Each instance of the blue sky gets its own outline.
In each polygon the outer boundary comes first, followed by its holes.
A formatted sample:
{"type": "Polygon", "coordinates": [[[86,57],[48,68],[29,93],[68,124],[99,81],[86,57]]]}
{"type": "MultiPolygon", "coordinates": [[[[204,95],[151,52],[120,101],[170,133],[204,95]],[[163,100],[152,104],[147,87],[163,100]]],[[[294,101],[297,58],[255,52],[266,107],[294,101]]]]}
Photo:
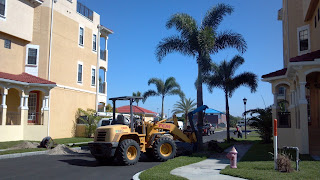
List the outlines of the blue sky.
{"type": "MultiPolygon", "coordinates": [[[[248,48],[243,55],[245,62],[238,70],[235,74],[247,71],[257,74],[259,80],[257,92],[252,94],[248,87],[242,87],[235,91],[234,95],[229,99],[230,109],[230,114],[240,116],[244,112],[243,97],[248,98],[247,109],[257,108],[258,107],[262,108],[272,104],[273,100],[270,83],[260,81],[262,75],[283,68],[282,25],[281,21],[277,21],[277,12],[282,6],[282,1],[276,0],[270,0],[266,1],[258,0],[226,0],[222,1],[206,0],[161,0],[156,1],[144,0],[127,1],[123,0],[112,1],[108,0],[78,0],[101,15],[101,24],[113,30],[114,34],[110,35],[108,40],[109,60],[109,67],[107,75],[108,89],[108,98],[117,96],[132,95],[132,93],[137,91],[144,92],[150,89],[155,89],[155,85],[148,86],[147,83],[150,78],[154,77],[165,79],[171,76],[175,77],[177,81],[188,98],[196,99],[196,91],[194,84],[197,74],[197,65],[195,59],[175,53],[169,55],[164,58],[162,63],[157,63],[155,55],[155,48],[161,39],[178,33],[173,29],[167,30],[165,25],[170,16],[176,13],[186,13],[192,16],[200,23],[207,10],[213,6],[222,2],[234,6],[234,12],[230,15],[226,16],[219,27],[217,31],[230,30],[242,34],[247,42],[248,48]]],[[[209,93],[205,84],[203,87],[203,95],[204,103],[210,107],[221,111],[225,111],[225,103],[223,90],[218,89],[214,89],[213,94],[209,93]]],[[[161,105],[161,97],[150,97],[144,104],[140,103],[140,106],[160,113],[161,105]]],[[[219,62],[224,59],[230,60],[233,56],[239,53],[233,49],[227,49],[211,56],[214,62],[219,62]]],[[[179,96],[167,96],[165,99],[164,112],[168,114],[168,109],[172,110],[175,103],[179,100],[179,96]]],[[[126,106],[127,102],[118,104],[126,106]]]]}

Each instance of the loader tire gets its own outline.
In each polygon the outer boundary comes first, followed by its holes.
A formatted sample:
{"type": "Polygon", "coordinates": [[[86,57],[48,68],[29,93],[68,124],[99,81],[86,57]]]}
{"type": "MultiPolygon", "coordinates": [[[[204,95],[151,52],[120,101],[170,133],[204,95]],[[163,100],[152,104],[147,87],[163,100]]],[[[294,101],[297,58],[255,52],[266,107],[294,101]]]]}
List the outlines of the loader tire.
{"type": "Polygon", "coordinates": [[[139,144],[134,140],[130,139],[126,139],[122,141],[121,141],[118,147],[117,154],[117,158],[118,162],[122,165],[133,165],[137,163],[140,157],[140,149],[139,144]]]}
{"type": "Polygon", "coordinates": [[[154,142],[153,147],[153,151],[154,159],[161,162],[166,161],[175,157],[177,149],[175,142],[170,138],[166,137],[161,137],[154,142]]]}

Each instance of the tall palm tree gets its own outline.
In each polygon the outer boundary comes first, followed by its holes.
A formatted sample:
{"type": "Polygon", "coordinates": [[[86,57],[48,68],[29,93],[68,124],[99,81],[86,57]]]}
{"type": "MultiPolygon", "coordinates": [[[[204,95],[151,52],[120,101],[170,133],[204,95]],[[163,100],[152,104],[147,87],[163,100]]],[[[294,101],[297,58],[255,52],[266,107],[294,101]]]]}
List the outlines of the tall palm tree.
{"type": "Polygon", "coordinates": [[[175,104],[174,105],[174,109],[172,111],[173,114],[176,114],[183,113],[185,117],[184,128],[185,129],[186,129],[188,120],[188,113],[192,111],[196,108],[196,102],[195,104],[193,99],[192,101],[190,97],[189,99],[184,97],[185,98],[181,98],[180,101],[179,101],[175,104]]]}
{"type": "Polygon", "coordinates": [[[148,84],[148,85],[153,84],[155,84],[157,89],[156,90],[149,90],[143,94],[143,102],[145,102],[148,97],[153,96],[161,96],[162,98],[162,103],[161,116],[163,119],[164,105],[164,100],[165,96],[172,95],[179,95],[180,97],[184,97],[184,93],[181,91],[180,86],[176,81],[177,80],[173,77],[168,77],[165,82],[162,80],[158,78],[153,78],[149,79],[148,84]]]}
{"type": "MultiPolygon", "coordinates": [[[[139,91],[135,92],[134,93],[133,91],[132,96],[136,96],[141,97],[141,92],[139,91]]],[[[137,104],[138,107],[138,104],[140,100],[141,99],[136,99],[135,101],[137,104]]]]}
{"type": "Polygon", "coordinates": [[[243,64],[245,62],[244,61],[243,57],[237,55],[229,62],[225,61],[227,60],[222,61],[219,65],[212,64],[212,73],[204,77],[204,81],[208,86],[209,91],[212,92],[212,89],[216,87],[220,88],[224,91],[225,95],[226,107],[227,131],[227,140],[229,143],[230,139],[229,129],[230,127],[230,123],[229,104],[228,100],[229,96],[231,98],[235,90],[241,86],[248,86],[251,90],[251,92],[255,92],[257,87],[257,77],[255,74],[248,72],[244,72],[240,74],[235,76],[235,72],[239,66],[243,64]]]}
{"type": "MultiPolygon", "coordinates": [[[[210,69],[210,65],[211,59],[210,54],[214,54],[223,49],[230,47],[236,48],[239,52],[243,53],[247,47],[245,40],[240,34],[228,30],[221,32],[216,32],[219,25],[223,19],[224,16],[233,12],[233,8],[231,6],[223,4],[217,4],[217,5],[208,10],[200,25],[198,25],[195,19],[189,15],[184,13],[178,13],[171,16],[165,25],[169,29],[175,27],[180,33],[179,35],[175,35],[165,38],[157,44],[156,53],[157,61],[161,62],[166,55],[173,52],[177,52],[195,58],[198,66],[197,89],[197,107],[203,106],[202,79],[202,75],[210,69]]],[[[198,113],[198,129],[202,129],[203,123],[203,113],[198,113]]],[[[202,150],[202,137],[200,133],[197,134],[198,150],[202,150]]]]}

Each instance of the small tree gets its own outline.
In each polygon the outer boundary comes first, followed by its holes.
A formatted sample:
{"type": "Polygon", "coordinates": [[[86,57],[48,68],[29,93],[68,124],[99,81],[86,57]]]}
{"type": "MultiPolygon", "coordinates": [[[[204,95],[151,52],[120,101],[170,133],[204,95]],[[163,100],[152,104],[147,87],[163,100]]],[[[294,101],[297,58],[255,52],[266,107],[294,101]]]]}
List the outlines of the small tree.
{"type": "Polygon", "coordinates": [[[234,116],[230,115],[230,127],[236,127],[236,125],[239,120],[241,120],[241,117],[237,116],[234,116]]]}
{"type": "Polygon", "coordinates": [[[184,97],[183,97],[175,104],[174,105],[174,109],[172,111],[173,114],[177,114],[182,113],[184,114],[184,129],[188,128],[187,127],[188,115],[189,112],[193,111],[196,107],[196,103],[193,102],[195,101],[190,98],[189,99],[184,97]]]}
{"type": "MultiPolygon", "coordinates": [[[[135,92],[134,93],[133,91],[132,96],[136,96],[141,97],[141,92],[139,91],[135,92]]],[[[135,101],[138,107],[138,104],[140,100],[141,99],[136,99],[135,101]]]]}
{"type": "Polygon", "coordinates": [[[258,129],[258,132],[264,143],[271,143],[272,141],[272,110],[270,105],[269,107],[268,107],[264,109],[260,109],[260,108],[249,110],[244,113],[249,114],[250,114],[251,117],[247,120],[250,121],[251,121],[250,126],[258,129]]]}
{"type": "Polygon", "coordinates": [[[78,120],[79,121],[85,124],[86,128],[85,129],[85,136],[89,138],[92,137],[93,134],[97,127],[98,122],[101,118],[102,117],[96,116],[96,112],[97,113],[95,110],[91,109],[88,108],[87,110],[81,109],[83,108],[78,108],[76,116],[78,120]]]}

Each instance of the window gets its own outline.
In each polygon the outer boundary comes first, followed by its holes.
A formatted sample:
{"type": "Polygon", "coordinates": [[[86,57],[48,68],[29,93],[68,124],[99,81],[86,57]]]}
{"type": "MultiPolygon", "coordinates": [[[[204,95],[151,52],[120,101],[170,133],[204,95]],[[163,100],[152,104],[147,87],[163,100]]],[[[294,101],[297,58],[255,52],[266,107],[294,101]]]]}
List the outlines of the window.
{"type": "Polygon", "coordinates": [[[6,39],[4,43],[4,47],[6,48],[11,49],[11,41],[6,39]]]}
{"type": "Polygon", "coordinates": [[[80,27],[79,34],[79,45],[83,46],[84,42],[84,28],[82,27],[80,27]]]}
{"type": "Polygon", "coordinates": [[[39,46],[37,45],[29,45],[31,44],[27,45],[26,60],[26,64],[29,65],[36,65],[38,64],[39,54],[39,46]]]}
{"type": "Polygon", "coordinates": [[[91,77],[91,85],[94,86],[95,86],[96,82],[95,84],[96,78],[96,69],[94,68],[92,68],[91,77]]]}
{"type": "Polygon", "coordinates": [[[6,11],[5,13],[6,7],[6,0],[0,0],[0,17],[1,17],[5,18],[5,15],[6,11]]]}
{"type": "Polygon", "coordinates": [[[77,78],[77,82],[81,84],[82,82],[83,67],[83,64],[80,62],[78,62],[78,71],[77,78]]]}
{"type": "Polygon", "coordinates": [[[96,36],[97,35],[93,34],[93,48],[92,46],[93,49],[91,50],[96,51],[96,45],[97,47],[96,42],[96,36]]]}
{"type": "Polygon", "coordinates": [[[285,94],[285,87],[279,87],[279,90],[278,95],[280,96],[284,96],[285,94]]]}
{"type": "Polygon", "coordinates": [[[31,93],[29,94],[28,103],[28,109],[29,107],[28,114],[28,120],[35,121],[36,119],[36,115],[37,99],[37,94],[35,93],[31,93]]]}
{"type": "Polygon", "coordinates": [[[298,55],[300,55],[304,54],[309,53],[311,48],[310,45],[310,26],[309,24],[301,27],[299,27],[297,28],[297,32],[298,46],[298,55]]]}
{"type": "Polygon", "coordinates": [[[300,31],[299,34],[300,52],[301,51],[309,50],[308,49],[308,30],[302,30],[304,31],[300,31]]]}

